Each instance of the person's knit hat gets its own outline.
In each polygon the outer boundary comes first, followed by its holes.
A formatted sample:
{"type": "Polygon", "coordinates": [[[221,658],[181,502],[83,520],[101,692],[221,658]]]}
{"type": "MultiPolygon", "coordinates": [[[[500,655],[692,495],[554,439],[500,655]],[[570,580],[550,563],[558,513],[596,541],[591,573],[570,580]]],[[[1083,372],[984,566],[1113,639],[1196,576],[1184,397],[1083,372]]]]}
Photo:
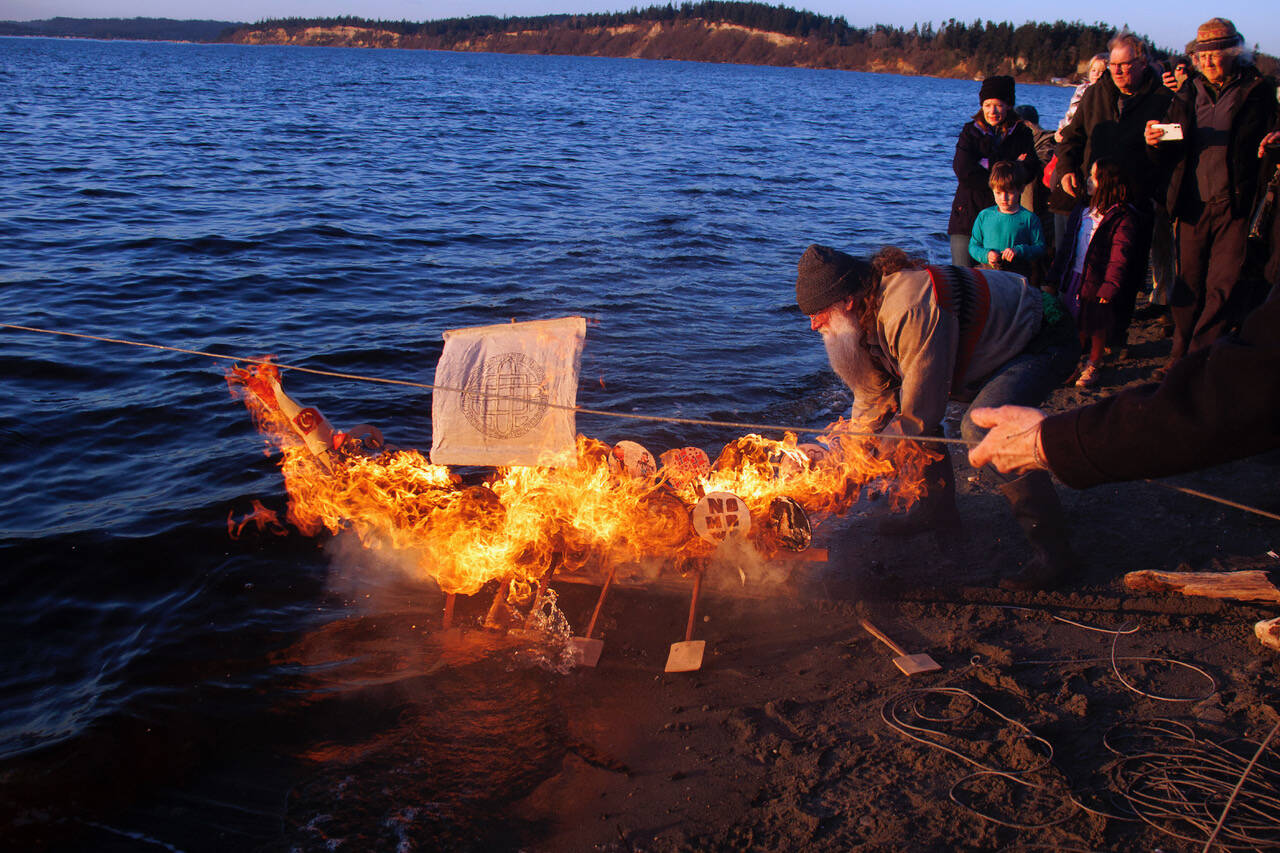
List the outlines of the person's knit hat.
{"type": "Polygon", "coordinates": [[[1018,117],[1033,124],[1039,124],[1039,115],[1037,109],[1033,106],[1028,104],[1026,105],[1021,105],[1015,108],[1015,112],[1018,117]]]}
{"type": "Polygon", "coordinates": [[[980,88],[979,101],[981,103],[989,99],[998,99],[1012,106],[1015,102],[1015,81],[1013,77],[1004,75],[997,75],[985,78],[980,88]]]}
{"type": "Polygon", "coordinates": [[[842,252],[826,246],[813,244],[806,249],[799,262],[796,286],[796,298],[798,306],[803,313],[811,316],[821,312],[843,298],[859,292],[870,278],[872,265],[842,252]]]}
{"type": "Polygon", "coordinates": [[[1198,28],[1195,43],[1195,51],[1214,51],[1227,49],[1239,46],[1245,42],[1230,20],[1216,17],[1204,23],[1198,28]]]}

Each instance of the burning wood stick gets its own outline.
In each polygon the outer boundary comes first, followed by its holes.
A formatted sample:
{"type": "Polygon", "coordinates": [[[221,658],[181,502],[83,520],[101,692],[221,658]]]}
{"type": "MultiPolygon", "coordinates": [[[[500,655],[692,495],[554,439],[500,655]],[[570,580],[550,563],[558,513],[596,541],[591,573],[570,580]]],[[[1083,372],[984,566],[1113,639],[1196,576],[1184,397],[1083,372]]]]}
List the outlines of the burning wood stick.
{"type": "Polygon", "coordinates": [[[1125,589],[1136,592],[1177,592],[1185,595],[1280,603],[1280,590],[1269,581],[1267,572],[1259,570],[1233,572],[1174,572],[1142,571],[1130,572],[1124,576],[1125,589]]]}

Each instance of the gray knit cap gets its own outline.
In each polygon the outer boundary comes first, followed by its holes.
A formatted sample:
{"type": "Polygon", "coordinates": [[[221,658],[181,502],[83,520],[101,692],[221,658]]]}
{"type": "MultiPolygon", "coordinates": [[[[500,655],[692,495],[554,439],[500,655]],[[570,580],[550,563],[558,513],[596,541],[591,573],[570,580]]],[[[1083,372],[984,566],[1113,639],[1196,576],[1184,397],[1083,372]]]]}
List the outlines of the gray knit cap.
{"type": "Polygon", "coordinates": [[[799,262],[796,286],[796,297],[799,308],[806,315],[817,314],[845,297],[859,292],[869,280],[872,272],[870,264],[827,246],[813,244],[806,249],[799,262]]]}

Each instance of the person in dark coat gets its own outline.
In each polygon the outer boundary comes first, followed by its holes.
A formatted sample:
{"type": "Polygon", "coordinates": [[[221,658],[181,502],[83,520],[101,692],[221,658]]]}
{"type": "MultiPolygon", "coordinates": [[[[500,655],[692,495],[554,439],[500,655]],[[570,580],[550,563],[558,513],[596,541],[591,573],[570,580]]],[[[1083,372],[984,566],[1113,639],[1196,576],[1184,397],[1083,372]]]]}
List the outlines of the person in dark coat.
{"type": "Polygon", "coordinates": [[[1108,73],[1087,89],[1071,122],[1061,130],[1062,141],[1057,148],[1057,170],[1061,175],[1061,189],[1070,196],[1079,200],[1083,194],[1085,176],[1095,160],[1104,157],[1115,160],[1128,177],[1136,195],[1134,201],[1156,199],[1163,187],[1160,171],[1147,155],[1144,134],[1147,122],[1162,120],[1174,94],[1163,85],[1151,67],[1145,44],[1131,33],[1122,33],[1111,40],[1108,73]]]}
{"type": "Polygon", "coordinates": [[[1167,204],[1176,221],[1179,271],[1170,305],[1174,323],[1174,341],[1168,365],[1186,353],[1205,348],[1237,322],[1250,298],[1239,285],[1244,268],[1249,218],[1259,188],[1260,164],[1257,154],[1261,142],[1275,124],[1277,113],[1277,81],[1260,73],[1251,62],[1242,38],[1230,21],[1214,17],[1197,30],[1196,53],[1199,75],[1182,87],[1168,108],[1165,122],[1180,125],[1181,139],[1165,141],[1166,129],[1149,121],[1144,136],[1154,159],[1170,169],[1167,204]]]}
{"type": "Polygon", "coordinates": [[[1067,198],[1080,199],[1084,194],[1084,177],[1095,161],[1104,157],[1115,160],[1127,176],[1134,191],[1131,203],[1150,217],[1153,229],[1151,251],[1154,300],[1162,304],[1173,284],[1171,233],[1163,203],[1163,174],[1146,153],[1144,134],[1147,121],[1162,119],[1173,96],[1151,64],[1146,45],[1131,33],[1123,32],[1109,42],[1108,73],[1087,89],[1071,122],[1061,130],[1055,171],[1062,175],[1050,199],[1050,207],[1060,211],[1067,198]]]}
{"type": "Polygon", "coordinates": [[[983,81],[979,95],[981,108],[962,129],[957,140],[953,164],[958,183],[948,225],[953,265],[970,267],[976,265],[968,253],[973,223],[979,212],[995,204],[989,184],[990,168],[995,163],[1003,160],[1014,161],[1023,171],[1022,184],[1040,179],[1042,168],[1035,150],[1035,141],[1031,130],[1020,121],[1015,111],[1015,80],[1008,76],[992,76],[983,81]]]}
{"type": "Polygon", "coordinates": [[[1261,234],[1267,245],[1263,248],[1268,254],[1263,275],[1266,282],[1273,290],[1280,290],[1280,186],[1276,186],[1280,181],[1280,117],[1278,116],[1277,129],[1264,138],[1259,146],[1258,155],[1263,161],[1263,175],[1268,181],[1268,185],[1259,189],[1260,195],[1270,191],[1273,195],[1269,222],[1258,222],[1261,234]]]}

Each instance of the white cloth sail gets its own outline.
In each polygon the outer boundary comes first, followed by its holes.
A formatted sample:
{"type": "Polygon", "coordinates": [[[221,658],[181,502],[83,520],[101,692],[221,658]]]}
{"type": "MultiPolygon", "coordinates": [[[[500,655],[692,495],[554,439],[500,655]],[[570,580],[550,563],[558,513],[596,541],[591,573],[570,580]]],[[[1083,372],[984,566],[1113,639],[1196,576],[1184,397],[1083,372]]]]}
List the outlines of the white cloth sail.
{"type": "Polygon", "coordinates": [[[432,463],[445,465],[525,466],[532,465],[576,466],[575,417],[576,393],[586,322],[581,316],[557,319],[457,329],[444,332],[444,348],[436,370],[432,406],[432,463]]]}

